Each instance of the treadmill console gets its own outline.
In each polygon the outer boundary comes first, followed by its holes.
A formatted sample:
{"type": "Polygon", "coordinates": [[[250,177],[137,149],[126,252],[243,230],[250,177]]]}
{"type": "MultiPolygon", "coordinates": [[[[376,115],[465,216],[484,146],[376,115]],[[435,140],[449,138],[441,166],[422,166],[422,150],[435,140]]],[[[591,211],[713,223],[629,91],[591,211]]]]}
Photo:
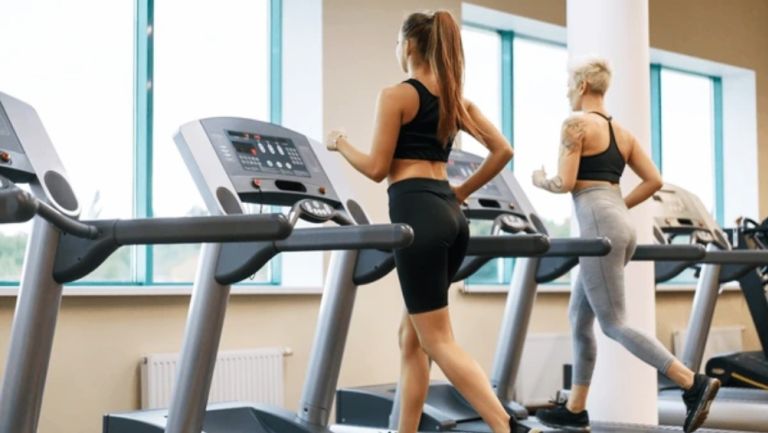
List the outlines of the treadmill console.
{"type": "Polygon", "coordinates": [[[26,156],[20,141],[13,127],[2,101],[0,101],[0,174],[4,175],[10,180],[17,183],[25,183],[30,181],[36,176],[26,156]]]}
{"type": "Polygon", "coordinates": [[[234,149],[243,169],[249,171],[253,171],[261,174],[295,176],[302,177],[310,177],[307,167],[296,146],[291,139],[283,137],[269,137],[241,131],[227,131],[227,136],[234,149]]]}
{"type": "MultiPolygon", "coordinates": [[[[334,209],[342,208],[342,203],[324,170],[308,138],[301,134],[275,124],[242,118],[220,118],[202,119],[182,126],[175,140],[190,167],[197,167],[201,178],[211,172],[210,159],[214,154],[221,163],[221,169],[214,169],[229,180],[236,193],[243,202],[289,206],[303,199],[314,199],[318,205],[312,208],[322,214],[328,210],[318,204],[324,203],[334,209]]],[[[218,187],[206,179],[208,185],[202,190],[217,191],[218,187]]],[[[220,202],[225,202],[221,197],[217,197],[220,202]]]]}
{"type": "Polygon", "coordinates": [[[692,242],[701,243],[714,243],[724,249],[728,249],[730,245],[724,233],[706,209],[697,196],[682,188],[666,183],[658,192],[653,195],[653,217],[656,228],[669,237],[680,235],[690,236],[692,242]]]}
{"type": "MultiPolygon", "coordinates": [[[[501,173],[466,199],[465,213],[471,218],[494,219],[500,216],[499,221],[507,230],[514,232],[538,232],[538,225],[530,220],[537,216],[530,211],[530,205],[525,205],[521,200],[522,190],[512,175],[501,173]],[[513,193],[513,189],[521,192],[519,196],[513,193]]],[[[482,157],[460,150],[453,150],[450,155],[447,167],[448,180],[453,184],[461,183],[474,173],[483,161],[482,157]]]]}

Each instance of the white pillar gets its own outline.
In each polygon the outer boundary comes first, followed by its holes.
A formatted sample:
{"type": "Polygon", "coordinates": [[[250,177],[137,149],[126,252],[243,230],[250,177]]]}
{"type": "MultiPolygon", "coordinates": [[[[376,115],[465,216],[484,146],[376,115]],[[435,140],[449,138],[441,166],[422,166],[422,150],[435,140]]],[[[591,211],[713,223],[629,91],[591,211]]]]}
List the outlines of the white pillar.
{"type": "MultiPolygon", "coordinates": [[[[648,0],[567,0],[567,37],[569,54],[571,61],[587,56],[598,56],[608,59],[613,71],[613,82],[607,93],[606,108],[622,125],[631,131],[649,153],[651,140],[648,0]]],[[[657,424],[657,388],[656,371],[635,358],[621,346],[605,337],[596,325],[598,337],[598,359],[588,405],[590,417],[596,420],[657,424]]],[[[655,337],[655,303],[654,268],[651,263],[632,263],[627,268],[625,286],[628,325],[655,337]]],[[[646,205],[631,210],[632,225],[637,229],[638,243],[652,243],[651,216],[646,205]]],[[[629,168],[621,184],[625,194],[639,181],[629,168]]]]}

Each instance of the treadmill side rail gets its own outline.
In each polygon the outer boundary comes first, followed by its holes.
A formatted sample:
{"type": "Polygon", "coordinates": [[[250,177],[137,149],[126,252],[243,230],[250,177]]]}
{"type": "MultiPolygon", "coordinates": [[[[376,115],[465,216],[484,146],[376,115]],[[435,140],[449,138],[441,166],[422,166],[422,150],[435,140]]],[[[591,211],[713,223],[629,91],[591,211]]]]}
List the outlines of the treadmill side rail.
{"type": "Polygon", "coordinates": [[[283,214],[270,214],[266,215],[242,215],[120,220],[87,221],[83,223],[97,228],[100,235],[94,240],[66,234],[62,234],[56,257],[54,277],[57,282],[65,283],[77,280],[89,274],[99,266],[121,246],[141,244],[195,243],[210,242],[228,242],[286,238],[291,232],[291,225],[283,214]]]}

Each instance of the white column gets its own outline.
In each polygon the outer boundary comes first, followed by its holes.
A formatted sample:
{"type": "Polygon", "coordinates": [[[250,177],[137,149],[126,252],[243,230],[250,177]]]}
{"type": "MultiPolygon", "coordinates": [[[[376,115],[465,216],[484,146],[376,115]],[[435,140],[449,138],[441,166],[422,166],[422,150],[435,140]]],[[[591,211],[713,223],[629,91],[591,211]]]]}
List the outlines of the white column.
{"type": "MultiPolygon", "coordinates": [[[[601,56],[609,61],[613,71],[613,82],[607,93],[606,108],[621,124],[632,132],[650,153],[651,127],[650,108],[648,0],[567,0],[567,37],[569,54],[571,61],[588,56],[601,56]]],[[[596,420],[657,424],[657,406],[656,371],[635,358],[621,346],[605,337],[596,323],[598,337],[598,359],[588,405],[590,417],[596,420]]],[[[632,263],[627,268],[625,286],[628,325],[655,337],[655,301],[654,268],[651,263],[632,263]]],[[[652,242],[651,215],[644,205],[631,211],[632,224],[637,231],[639,244],[652,242]]],[[[639,181],[629,168],[621,184],[625,194],[639,181]]]]}

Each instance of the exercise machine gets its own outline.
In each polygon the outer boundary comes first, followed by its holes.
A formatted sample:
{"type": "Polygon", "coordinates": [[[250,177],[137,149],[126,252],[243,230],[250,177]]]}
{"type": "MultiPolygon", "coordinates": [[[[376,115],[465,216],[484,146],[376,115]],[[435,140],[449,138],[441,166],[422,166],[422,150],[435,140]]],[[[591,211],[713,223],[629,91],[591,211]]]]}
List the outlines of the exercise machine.
{"type": "MultiPolygon", "coordinates": [[[[294,230],[289,237],[281,241],[227,245],[206,245],[201,255],[200,268],[195,285],[174,395],[170,409],[109,414],[104,419],[104,433],[190,433],[203,431],[207,433],[240,432],[326,432],[358,286],[372,282],[386,275],[395,266],[390,250],[408,245],[412,237],[411,229],[400,224],[369,225],[368,217],[349,191],[339,155],[326,151],[323,145],[296,132],[273,124],[241,118],[208,118],[182,125],[175,140],[211,213],[241,208],[242,202],[289,206],[312,222],[333,221],[341,227],[320,226],[294,230]],[[206,404],[226,307],[229,285],[248,277],[281,251],[333,250],[323,290],[317,328],[298,412],[254,403],[206,404]]],[[[551,246],[544,235],[534,233],[508,237],[501,244],[492,236],[473,238],[468,248],[476,253],[521,256],[542,254],[551,246]]]]}
{"type": "Polygon", "coordinates": [[[122,245],[173,243],[251,241],[285,238],[291,231],[291,224],[284,215],[278,214],[120,220],[78,221],[80,207],[57,153],[33,107],[4,93],[0,93],[0,175],[4,176],[0,193],[0,220],[22,221],[34,218],[27,247],[10,337],[10,343],[0,391],[0,433],[36,433],[62,292],[62,285],[88,275],[122,245]],[[17,184],[29,184],[31,193],[18,189],[17,184]]]}
{"type": "MultiPolygon", "coordinates": [[[[748,306],[762,349],[758,351],[741,352],[719,355],[711,358],[707,363],[705,369],[707,375],[718,378],[724,386],[756,388],[768,391],[768,299],[765,288],[768,281],[768,269],[765,265],[749,270],[741,275],[732,276],[731,279],[738,279],[740,287],[748,306]]],[[[736,234],[736,248],[744,249],[768,250],[768,219],[759,224],[755,221],[748,218],[743,218],[736,234]]]]}
{"type": "MultiPolygon", "coordinates": [[[[761,249],[732,249],[726,239],[726,244],[713,244],[707,246],[709,256],[716,256],[730,262],[709,263],[701,266],[691,313],[680,360],[694,371],[700,371],[706,343],[713,318],[718,295],[721,291],[721,284],[731,281],[740,281],[745,295],[762,336],[764,332],[765,317],[760,315],[766,311],[763,288],[758,271],[768,264],[768,251],[761,249]],[[738,260],[739,256],[754,260],[738,260]]],[[[710,414],[703,426],[709,427],[763,432],[768,430],[768,392],[764,389],[754,389],[739,387],[723,386],[710,407],[710,414]]],[[[666,387],[659,392],[659,419],[661,424],[677,424],[685,417],[685,408],[680,398],[681,390],[673,387],[666,387]]],[[[705,210],[699,199],[689,192],[679,189],[677,193],[687,197],[686,206],[697,218],[710,220],[709,224],[716,224],[705,210]]],[[[757,367],[755,371],[765,371],[765,361],[747,355],[735,358],[743,365],[757,367]]]]}
{"type": "MultiPolygon", "coordinates": [[[[530,417],[524,407],[510,398],[518,370],[528,323],[535,298],[537,284],[555,279],[571,269],[577,262],[577,257],[562,261],[555,267],[545,259],[531,258],[518,261],[516,265],[508,297],[491,375],[491,386],[508,411],[519,419],[521,431],[555,431],[538,423],[535,417],[530,417]]],[[[656,260],[656,282],[670,279],[698,261],[707,259],[704,244],[718,242],[724,245],[726,241],[711,220],[692,219],[677,202],[683,200],[673,187],[669,187],[655,196],[655,235],[662,245],[639,245],[632,260],[656,260]],[[689,244],[667,244],[667,235],[673,233],[677,236],[688,233],[692,240],[689,244]]],[[[369,429],[391,430],[397,427],[399,408],[399,398],[395,383],[339,390],[337,413],[337,431],[351,432],[369,429]]],[[[423,431],[490,432],[489,427],[483,423],[479,416],[449,383],[437,382],[430,385],[419,429],[423,431]]],[[[633,426],[621,424],[593,423],[593,431],[654,431],[658,427],[648,426],[633,426]]],[[[501,177],[516,201],[528,201],[511,173],[502,173],[501,177]]],[[[454,159],[474,159],[474,163],[480,163],[481,159],[462,152],[453,152],[449,167],[454,159]]],[[[475,197],[470,198],[469,206],[478,205],[488,199],[481,190],[475,197]]],[[[530,206],[531,221],[541,221],[530,206]]],[[[739,260],[748,261],[756,258],[742,256],[739,260]]],[[[478,259],[469,257],[465,266],[478,259]]],[[[724,260],[713,255],[708,260],[724,260]]],[[[457,277],[465,277],[467,272],[457,277]]]]}

